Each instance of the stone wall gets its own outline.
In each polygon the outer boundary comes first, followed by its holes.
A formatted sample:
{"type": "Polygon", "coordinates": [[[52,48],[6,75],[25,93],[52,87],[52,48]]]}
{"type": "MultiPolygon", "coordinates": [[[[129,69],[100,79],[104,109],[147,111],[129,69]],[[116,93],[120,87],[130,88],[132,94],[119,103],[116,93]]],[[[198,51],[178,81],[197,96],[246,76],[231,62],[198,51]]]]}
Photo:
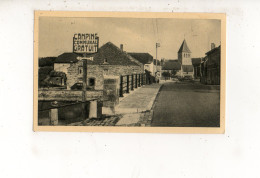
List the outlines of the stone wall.
{"type": "Polygon", "coordinates": [[[58,72],[64,72],[66,75],[68,71],[68,67],[70,66],[70,63],[54,63],[54,70],[58,72]]]}
{"type": "Polygon", "coordinates": [[[104,71],[104,75],[113,76],[127,75],[144,73],[144,71],[142,67],[138,66],[130,66],[114,65],[102,65],[102,67],[104,71]]]}
{"type": "MultiPolygon", "coordinates": [[[[101,65],[87,65],[87,88],[90,88],[94,90],[103,90],[104,77],[103,76],[103,69],[99,66],[101,65]],[[90,82],[90,79],[94,79],[95,80],[95,84],[93,87],[89,87],[90,82]]],[[[76,63],[72,63],[69,68],[68,66],[67,79],[67,89],[69,89],[76,83],[83,83],[83,61],[80,61],[76,63]]]]}
{"type": "MultiPolygon", "coordinates": [[[[82,91],[76,90],[58,90],[50,89],[46,90],[42,89],[39,89],[38,92],[38,100],[41,101],[48,101],[52,100],[63,101],[82,101],[82,91]]],[[[103,90],[95,90],[91,91],[86,91],[86,100],[91,100],[96,99],[99,101],[103,101],[103,90]]]]}
{"type": "Polygon", "coordinates": [[[70,67],[68,67],[66,76],[67,78],[67,88],[68,90],[71,89],[72,86],[76,83],[83,83],[83,61],[78,61],[80,62],[70,64],[70,67]]]}
{"type": "Polygon", "coordinates": [[[104,99],[103,106],[106,107],[113,107],[119,103],[119,81],[120,81],[119,77],[115,76],[116,77],[106,77],[104,81],[104,99]]]}
{"type": "Polygon", "coordinates": [[[94,78],[95,80],[95,84],[94,89],[97,90],[103,90],[104,85],[103,68],[99,65],[87,65],[87,84],[89,87],[89,80],[90,78],[94,78]]]}

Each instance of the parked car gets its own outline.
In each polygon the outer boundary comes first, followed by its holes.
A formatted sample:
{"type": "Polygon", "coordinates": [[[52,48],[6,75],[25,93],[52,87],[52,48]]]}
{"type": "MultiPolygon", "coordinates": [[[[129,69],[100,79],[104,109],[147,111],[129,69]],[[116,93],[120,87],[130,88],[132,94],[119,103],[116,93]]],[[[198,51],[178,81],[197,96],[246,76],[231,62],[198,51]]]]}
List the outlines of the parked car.
{"type": "Polygon", "coordinates": [[[192,76],[185,76],[183,77],[179,77],[178,80],[181,81],[193,81],[193,80],[192,76]]]}

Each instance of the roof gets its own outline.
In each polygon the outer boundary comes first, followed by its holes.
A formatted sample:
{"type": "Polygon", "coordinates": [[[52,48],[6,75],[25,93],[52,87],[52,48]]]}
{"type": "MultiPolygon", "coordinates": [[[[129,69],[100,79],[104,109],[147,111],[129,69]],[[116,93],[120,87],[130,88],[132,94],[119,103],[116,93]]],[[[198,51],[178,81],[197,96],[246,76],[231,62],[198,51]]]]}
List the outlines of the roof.
{"type": "Polygon", "coordinates": [[[219,46],[217,47],[212,49],[206,53],[204,54],[209,55],[215,52],[219,51],[220,53],[220,50],[221,46],[219,46]]]}
{"type": "Polygon", "coordinates": [[[57,57],[41,57],[43,58],[39,58],[39,67],[49,66],[53,66],[53,64],[55,61],[57,57]]]}
{"type": "Polygon", "coordinates": [[[184,72],[193,72],[193,66],[191,65],[182,65],[183,71],[184,72]]]}
{"type": "Polygon", "coordinates": [[[192,60],[192,65],[195,66],[199,66],[201,64],[202,60],[202,58],[194,58],[190,59],[192,60]]]}
{"type": "Polygon", "coordinates": [[[133,58],[129,55],[120,49],[112,43],[110,42],[108,42],[105,44],[100,48],[99,48],[97,53],[93,55],[94,59],[93,62],[96,63],[100,64],[104,64],[104,61],[106,58],[107,64],[112,65],[125,65],[123,66],[132,65],[138,65],[137,62],[134,61],[137,60],[133,58]]]}
{"type": "MultiPolygon", "coordinates": [[[[110,42],[109,42],[105,44],[100,48],[99,48],[97,53],[93,54],[87,54],[86,57],[93,57],[93,61],[89,60],[87,60],[87,64],[93,65],[96,64],[104,64],[105,59],[106,60],[108,65],[125,65],[123,66],[132,65],[138,65],[140,64],[138,60],[134,58],[120,49],[112,43],[110,42]]],[[[78,57],[82,57],[82,54],[78,54],[70,52],[71,53],[64,53],[58,56],[56,60],[55,59],[55,63],[75,63],[79,61],[78,58],[78,57]]]]}
{"type": "Polygon", "coordinates": [[[168,60],[166,61],[165,61],[162,67],[162,70],[180,70],[181,69],[181,65],[179,61],[177,60],[168,60]]]}
{"type": "Polygon", "coordinates": [[[70,62],[74,63],[78,62],[77,56],[78,58],[80,55],[75,53],[69,52],[65,52],[67,53],[64,53],[58,56],[54,63],[72,63],[70,62]]]}
{"type": "Polygon", "coordinates": [[[132,53],[127,53],[136,59],[143,64],[148,64],[152,63],[153,59],[153,56],[148,53],[136,53],[130,52],[132,53]]]}
{"type": "MultiPolygon", "coordinates": [[[[157,65],[159,66],[161,63],[157,58],[157,65]]],[[[153,60],[154,64],[155,66],[156,64],[156,59],[153,60]]]]}
{"type": "Polygon", "coordinates": [[[178,53],[185,52],[191,53],[190,49],[189,49],[185,39],[184,40],[178,52],[178,53]]]}

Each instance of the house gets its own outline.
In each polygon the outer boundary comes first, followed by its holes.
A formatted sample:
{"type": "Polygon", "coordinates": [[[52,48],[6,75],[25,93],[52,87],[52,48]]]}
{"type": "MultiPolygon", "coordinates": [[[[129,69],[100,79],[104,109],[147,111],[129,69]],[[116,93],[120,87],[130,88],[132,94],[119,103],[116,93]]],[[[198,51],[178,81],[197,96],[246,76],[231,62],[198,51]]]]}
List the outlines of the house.
{"type": "Polygon", "coordinates": [[[194,77],[194,73],[191,57],[191,53],[192,53],[188,47],[186,40],[184,38],[184,40],[180,47],[178,51],[178,60],[181,65],[181,70],[180,74],[182,77],[189,76],[193,78],[194,77]]]}
{"type": "Polygon", "coordinates": [[[136,59],[127,53],[123,51],[123,47],[121,44],[121,48],[118,48],[117,46],[110,42],[109,42],[105,44],[100,48],[99,49],[97,54],[91,55],[93,58],[93,62],[102,65],[104,71],[104,75],[110,76],[114,76],[127,75],[144,73],[144,65],[136,59]]]}
{"type": "MultiPolygon", "coordinates": [[[[109,42],[105,44],[100,48],[99,48],[98,52],[94,54],[85,55],[74,53],[64,53],[58,56],[54,63],[54,70],[58,72],[63,72],[68,76],[68,69],[76,63],[83,59],[87,59],[87,70],[88,86],[93,85],[100,83],[99,79],[105,76],[117,76],[126,75],[139,74],[144,72],[144,65],[136,59],[119,48],[112,43],[109,42]],[[99,70],[102,70],[102,77],[99,74],[99,70]]],[[[81,83],[80,79],[75,80],[76,83],[81,83]]],[[[78,69],[78,75],[82,69],[78,69]]],[[[69,77],[67,77],[68,81],[69,83],[69,77]]]]}
{"type": "Polygon", "coordinates": [[[70,65],[70,64],[78,62],[79,60],[78,61],[79,54],[74,53],[70,52],[66,52],[58,56],[54,62],[54,71],[61,72],[65,72],[63,73],[67,74],[67,70],[70,65]]]}
{"type": "Polygon", "coordinates": [[[168,72],[172,75],[173,74],[177,76],[180,76],[181,74],[181,64],[176,58],[175,60],[169,59],[164,59],[162,63],[162,73],[164,72],[168,72]]]}
{"type": "Polygon", "coordinates": [[[121,97],[126,91],[126,80],[128,80],[135,85],[136,89],[140,84],[143,79],[144,67],[143,63],[140,62],[127,53],[123,51],[122,44],[120,49],[112,43],[108,42],[99,48],[97,53],[93,54],[85,54],[85,55],[74,53],[65,53],[59,56],[55,64],[54,70],[65,72],[67,76],[67,90],[82,88],[82,84],[84,80],[84,75],[82,74],[84,66],[82,62],[84,59],[87,63],[86,68],[87,68],[86,72],[87,74],[86,79],[87,89],[97,91],[103,91],[104,107],[113,106],[119,102],[119,93],[121,97]]]}
{"type": "Polygon", "coordinates": [[[131,56],[136,59],[144,65],[144,71],[146,70],[152,73],[150,74],[154,76],[156,71],[156,64],[154,62],[153,56],[148,53],[136,53],[130,52],[132,53],[127,53],[131,56]]]}
{"type": "Polygon", "coordinates": [[[201,77],[201,63],[203,58],[192,58],[192,63],[194,70],[194,78],[196,79],[201,77]]]}
{"type": "Polygon", "coordinates": [[[202,77],[201,82],[205,84],[219,85],[220,83],[220,70],[221,52],[221,46],[217,47],[214,46],[216,45],[212,45],[212,49],[206,53],[206,56],[203,61],[201,65],[202,77]]]}

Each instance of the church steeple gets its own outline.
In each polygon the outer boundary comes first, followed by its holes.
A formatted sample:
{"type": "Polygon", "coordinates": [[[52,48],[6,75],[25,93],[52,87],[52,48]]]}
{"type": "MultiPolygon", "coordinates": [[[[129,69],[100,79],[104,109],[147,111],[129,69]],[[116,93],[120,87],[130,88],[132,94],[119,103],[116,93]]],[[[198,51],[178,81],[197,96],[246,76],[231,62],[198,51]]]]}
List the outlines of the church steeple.
{"type": "Polygon", "coordinates": [[[184,40],[178,52],[178,53],[187,52],[187,53],[191,53],[190,49],[189,49],[185,39],[184,40]]]}
{"type": "Polygon", "coordinates": [[[184,40],[181,45],[178,52],[178,61],[183,65],[192,65],[191,58],[191,52],[189,48],[185,39],[184,40]]]}

